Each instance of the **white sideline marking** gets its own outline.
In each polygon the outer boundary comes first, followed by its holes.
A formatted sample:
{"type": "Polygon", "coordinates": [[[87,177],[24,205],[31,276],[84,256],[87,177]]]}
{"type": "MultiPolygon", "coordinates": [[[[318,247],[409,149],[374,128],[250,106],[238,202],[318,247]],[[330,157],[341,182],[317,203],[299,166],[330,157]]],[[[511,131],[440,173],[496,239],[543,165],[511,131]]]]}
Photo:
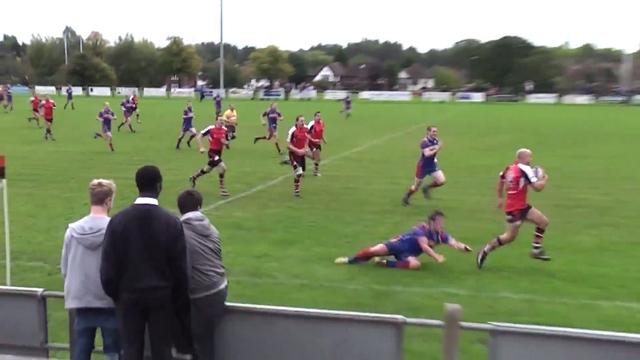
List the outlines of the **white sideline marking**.
{"type": "Polygon", "coordinates": [[[414,293],[427,294],[439,293],[456,295],[468,297],[486,297],[550,303],[562,303],[572,305],[593,305],[611,307],[609,306],[625,307],[633,309],[640,309],[640,303],[612,300],[575,299],[560,297],[547,297],[520,293],[500,292],[476,292],[453,288],[439,287],[431,287],[427,288],[404,286],[358,285],[328,282],[321,282],[292,279],[269,279],[245,277],[231,277],[232,281],[252,283],[264,283],[285,285],[319,286],[336,288],[345,290],[358,291],[368,290],[383,291],[410,292],[414,293]]]}
{"type": "MultiPolygon", "coordinates": [[[[232,201],[243,198],[263,189],[274,185],[283,180],[292,177],[290,172],[286,174],[269,181],[239,194],[217,202],[203,208],[201,211],[205,212],[216,208],[232,201]]],[[[402,131],[391,134],[365,144],[324,160],[322,163],[327,164],[331,162],[361,151],[392,138],[400,136],[417,128],[426,126],[423,124],[418,124],[402,131]]]]}
{"type": "MultiPolygon", "coordinates": [[[[17,261],[13,261],[12,264],[17,265],[28,267],[45,267],[50,268],[51,266],[50,264],[43,262],[29,262],[17,261]]],[[[5,260],[0,260],[0,264],[5,264],[5,260]]]]}
{"type": "MultiPolygon", "coordinates": [[[[289,285],[318,286],[336,288],[345,290],[360,291],[366,290],[385,291],[407,292],[423,294],[438,293],[455,295],[469,297],[483,297],[552,303],[562,303],[572,305],[582,305],[611,306],[624,307],[634,309],[640,309],[640,303],[636,302],[609,300],[577,299],[558,297],[546,297],[521,293],[501,292],[477,292],[454,288],[438,287],[432,287],[428,288],[404,286],[358,285],[344,283],[326,282],[320,282],[304,280],[290,279],[268,279],[249,277],[231,277],[231,281],[236,281],[250,283],[264,283],[280,285],[289,285]]],[[[44,267],[52,268],[57,266],[42,262],[14,262],[15,265],[23,266],[44,267]]]]}

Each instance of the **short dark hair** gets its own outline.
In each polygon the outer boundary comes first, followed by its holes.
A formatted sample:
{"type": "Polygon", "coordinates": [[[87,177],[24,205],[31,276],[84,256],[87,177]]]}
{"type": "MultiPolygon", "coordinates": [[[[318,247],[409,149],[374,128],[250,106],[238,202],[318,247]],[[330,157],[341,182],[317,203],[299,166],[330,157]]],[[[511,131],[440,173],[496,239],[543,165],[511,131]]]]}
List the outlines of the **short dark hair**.
{"type": "Polygon", "coordinates": [[[184,191],[180,193],[177,199],[177,203],[179,211],[183,215],[189,212],[196,211],[200,209],[203,202],[203,198],[201,194],[196,190],[189,189],[184,191]]]}
{"type": "Polygon", "coordinates": [[[429,216],[429,221],[434,221],[438,218],[441,217],[445,217],[444,213],[440,210],[434,210],[429,216]]]}
{"type": "Polygon", "coordinates": [[[160,170],[157,166],[151,165],[145,165],[137,170],[135,179],[137,187],[140,193],[159,193],[161,189],[162,181],[162,176],[160,170]]]}
{"type": "Polygon", "coordinates": [[[433,128],[437,128],[438,127],[434,125],[430,125],[427,127],[427,131],[430,132],[433,128]]]}

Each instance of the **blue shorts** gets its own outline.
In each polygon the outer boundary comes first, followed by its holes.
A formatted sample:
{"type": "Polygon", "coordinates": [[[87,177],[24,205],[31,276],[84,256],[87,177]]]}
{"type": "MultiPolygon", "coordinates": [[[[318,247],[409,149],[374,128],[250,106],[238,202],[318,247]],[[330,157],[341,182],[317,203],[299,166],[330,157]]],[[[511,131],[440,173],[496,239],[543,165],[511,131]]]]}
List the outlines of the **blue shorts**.
{"type": "Polygon", "coordinates": [[[182,127],[182,132],[186,132],[193,128],[192,122],[183,122],[182,127]]]}
{"type": "Polygon", "coordinates": [[[111,131],[111,123],[105,124],[104,122],[102,128],[102,129],[104,133],[110,133],[111,131]]]}
{"type": "Polygon", "coordinates": [[[422,249],[415,249],[414,246],[405,240],[400,239],[398,240],[390,240],[384,243],[388,250],[389,254],[393,256],[398,260],[405,260],[410,257],[416,257],[422,253],[422,249]]]}
{"type": "Polygon", "coordinates": [[[415,175],[417,179],[423,179],[427,176],[439,170],[437,163],[429,164],[423,164],[419,161],[417,164],[416,169],[416,173],[415,175]]]}
{"type": "Polygon", "coordinates": [[[276,134],[277,132],[278,125],[277,122],[271,122],[271,120],[268,124],[268,130],[270,134],[276,134]]]}
{"type": "Polygon", "coordinates": [[[7,95],[7,101],[8,103],[12,103],[13,100],[12,95],[7,95]]]}

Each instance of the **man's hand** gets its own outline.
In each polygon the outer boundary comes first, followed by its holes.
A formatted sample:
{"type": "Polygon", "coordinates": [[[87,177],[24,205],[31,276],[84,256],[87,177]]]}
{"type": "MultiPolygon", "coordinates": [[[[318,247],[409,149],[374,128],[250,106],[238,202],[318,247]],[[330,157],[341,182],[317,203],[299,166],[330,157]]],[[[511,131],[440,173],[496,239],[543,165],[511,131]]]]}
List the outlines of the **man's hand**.
{"type": "Polygon", "coordinates": [[[444,256],[440,254],[436,253],[435,253],[433,257],[438,263],[442,263],[446,260],[444,256]]]}
{"type": "Polygon", "coordinates": [[[501,198],[499,198],[497,202],[497,206],[496,204],[497,209],[502,209],[504,205],[504,200],[501,198]]]}

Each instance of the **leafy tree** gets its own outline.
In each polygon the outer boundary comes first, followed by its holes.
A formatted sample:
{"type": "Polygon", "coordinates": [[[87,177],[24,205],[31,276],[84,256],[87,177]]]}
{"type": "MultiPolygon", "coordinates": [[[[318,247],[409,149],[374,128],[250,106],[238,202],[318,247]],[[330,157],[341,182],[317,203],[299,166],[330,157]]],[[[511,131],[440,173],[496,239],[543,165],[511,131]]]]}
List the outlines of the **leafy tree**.
{"type": "Polygon", "coordinates": [[[270,80],[275,80],[287,78],[294,73],[294,69],[288,61],[287,54],[275,46],[268,46],[268,47],[256,50],[250,55],[249,60],[253,69],[254,73],[258,76],[266,78],[270,80]]]}
{"type": "Polygon", "coordinates": [[[398,73],[400,69],[397,63],[390,61],[384,64],[383,71],[383,76],[386,81],[386,85],[387,89],[393,89],[397,84],[398,77],[398,73]]]}
{"type": "Polygon", "coordinates": [[[26,52],[26,45],[22,44],[22,45],[18,42],[15,36],[4,35],[2,40],[0,42],[0,83],[11,83],[24,82],[27,74],[27,67],[23,64],[22,59],[26,52]]]}
{"type": "Polygon", "coordinates": [[[319,68],[332,62],[334,58],[323,51],[319,50],[313,50],[311,51],[303,52],[306,64],[308,69],[315,70],[319,68]]]}
{"type": "Polygon", "coordinates": [[[195,76],[200,70],[202,66],[202,60],[196,51],[195,47],[190,45],[185,45],[183,41],[180,37],[169,37],[170,43],[160,51],[159,65],[161,74],[165,76],[175,75],[190,76],[195,76]]]}
{"type": "Polygon", "coordinates": [[[503,86],[514,85],[508,84],[508,80],[516,65],[519,60],[528,57],[535,47],[526,40],[519,37],[511,36],[507,36],[500,39],[486,43],[482,52],[479,58],[480,64],[480,77],[494,85],[503,86]]]}
{"type": "Polygon", "coordinates": [[[124,38],[120,38],[109,51],[106,58],[108,64],[112,66],[118,79],[120,84],[139,87],[152,86],[159,86],[163,81],[158,69],[159,57],[159,53],[152,42],[145,40],[137,42],[132,35],[127,34],[124,38]]]}
{"type": "Polygon", "coordinates": [[[59,72],[64,65],[64,49],[61,38],[47,38],[43,39],[39,37],[33,37],[27,51],[27,56],[32,72],[31,81],[46,85],[50,84],[52,85],[56,84],[59,72]]]}
{"type": "Polygon", "coordinates": [[[70,81],[75,84],[79,84],[83,86],[96,85],[101,85],[112,86],[116,84],[116,75],[112,68],[105,62],[99,58],[89,53],[82,53],[73,56],[69,64],[68,73],[70,81]]]}
{"type": "Polygon", "coordinates": [[[347,56],[347,55],[342,47],[339,47],[336,52],[333,59],[335,61],[333,62],[338,62],[342,64],[343,65],[347,65],[349,60],[347,56]]]}
{"type": "Polygon", "coordinates": [[[526,58],[518,60],[510,77],[507,82],[515,89],[522,90],[522,84],[527,80],[535,81],[535,92],[550,92],[555,91],[555,83],[557,79],[562,73],[562,69],[559,62],[554,56],[553,52],[549,49],[540,47],[532,51],[531,55],[526,58]]]}
{"type": "Polygon", "coordinates": [[[442,66],[435,66],[433,70],[436,85],[438,88],[449,89],[456,89],[461,87],[463,83],[462,79],[458,73],[454,69],[442,66]]]}
{"type": "MultiPolygon", "coordinates": [[[[235,88],[241,87],[246,83],[247,79],[244,75],[240,66],[230,61],[226,61],[224,68],[224,84],[226,88],[230,87],[235,88]]],[[[219,87],[220,81],[220,64],[218,60],[204,64],[202,72],[206,76],[208,85],[214,88],[219,87]]]]}
{"type": "Polygon", "coordinates": [[[420,54],[415,47],[408,47],[404,52],[403,57],[400,63],[400,67],[403,69],[409,67],[414,64],[417,63],[420,57],[420,54]]]}
{"type": "Polygon", "coordinates": [[[298,84],[304,82],[306,78],[308,73],[308,69],[306,60],[304,56],[298,52],[292,52],[288,54],[288,60],[294,70],[293,74],[289,77],[289,81],[295,84],[298,84]]]}
{"type": "Polygon", "coordinates": [[[86,39],[84,43],[84,51],[100,59],[104,59],[109,42],[103,38],[102,34],[93,30],[86,39]]]}

